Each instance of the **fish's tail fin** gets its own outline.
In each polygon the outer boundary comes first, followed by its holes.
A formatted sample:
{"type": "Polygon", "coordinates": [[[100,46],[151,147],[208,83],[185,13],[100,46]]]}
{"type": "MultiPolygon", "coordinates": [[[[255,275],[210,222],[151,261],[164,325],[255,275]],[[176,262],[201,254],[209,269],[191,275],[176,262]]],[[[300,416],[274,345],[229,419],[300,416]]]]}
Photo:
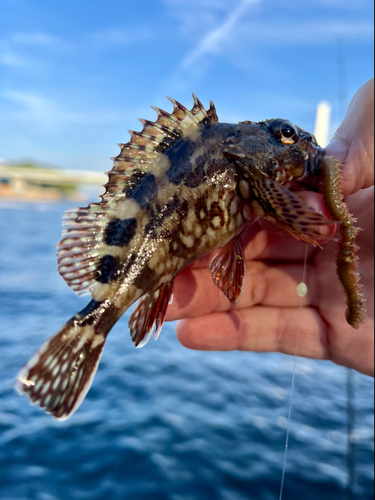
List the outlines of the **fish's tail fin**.
{"type": "Polygon", "coordinates": [[[96,331],[95,322],[86,321],[76,315],[63,326],[56,334],[46,341],[31,359],[26,363],[17,376],[15,387],[17,391],[28,396],[32,403],[37,404],[58,419],[63,420],[69,417],[81,404],[91,385],[99,363],[105,342],[106,336],[96,331]]]}

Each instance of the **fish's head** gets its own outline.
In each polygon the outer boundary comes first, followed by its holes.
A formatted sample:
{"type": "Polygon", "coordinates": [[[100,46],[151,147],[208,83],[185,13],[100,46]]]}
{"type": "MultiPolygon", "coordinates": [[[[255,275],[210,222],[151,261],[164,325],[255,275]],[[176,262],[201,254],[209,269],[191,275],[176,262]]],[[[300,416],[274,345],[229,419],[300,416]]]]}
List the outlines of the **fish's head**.
{"type": "Polygon", "coordinates": [[[225,157],[236,164],[241,176],[250,181],[256,176],[263,175],[275,182],[290,186],[296,183],[308,184],[311,190],[319,174],[319,166],[323,151],[313,135],[294,125],[288,120],[278,118],[257,123],[253,122],[240,122],[231,136],[227,137],[223,145],[222,152],[225,157]]]}

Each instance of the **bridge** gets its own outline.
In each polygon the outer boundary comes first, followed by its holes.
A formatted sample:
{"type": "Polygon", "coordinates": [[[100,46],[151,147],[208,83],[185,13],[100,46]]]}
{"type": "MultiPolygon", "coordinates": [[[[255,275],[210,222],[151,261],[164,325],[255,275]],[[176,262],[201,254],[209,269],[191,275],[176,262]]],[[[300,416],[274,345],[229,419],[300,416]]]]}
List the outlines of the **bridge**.
{"type": "Polygon", "coordinates": [[[36,182],[39,184],[57,185],[68,184],[87,184],[102,185],[106,183],[108,179],[107,175],[98,172],[69,170],[56,170],[52,169],[21,167],[4,165],[6,166],[0,166],[0,178],[4,183],[4,180],[15,181],[29,181],[36,182]]]}
{"type": "Polygon", "coordinates": [[[106,183],[108,179],[107,175],[97,172],[85,171],[49,169],[34,167],[4,165],[0,165],[0,198],[13,199],[22,201],[31,200],[58,200],[63,198],[74,199],[82,199],[78,188],[83,185],[97,186],[98,188],[106,183]]]}

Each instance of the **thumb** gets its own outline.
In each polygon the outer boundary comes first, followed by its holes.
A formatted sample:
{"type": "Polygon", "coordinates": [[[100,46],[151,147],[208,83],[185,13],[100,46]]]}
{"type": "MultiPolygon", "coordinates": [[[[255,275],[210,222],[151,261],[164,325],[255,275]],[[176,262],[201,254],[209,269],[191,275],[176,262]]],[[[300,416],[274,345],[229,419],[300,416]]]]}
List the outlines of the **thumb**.
{"type": "Polygon", "coordinates": [[[350,103],[345,116],[341,124],[335,133],[331,142],[325,149],[325,154],[334,157],[343,164],[343,192],[344,196],[357,192],[361,189],[374,185],[374,79],[370,79],[357,91],[350,103]]]}

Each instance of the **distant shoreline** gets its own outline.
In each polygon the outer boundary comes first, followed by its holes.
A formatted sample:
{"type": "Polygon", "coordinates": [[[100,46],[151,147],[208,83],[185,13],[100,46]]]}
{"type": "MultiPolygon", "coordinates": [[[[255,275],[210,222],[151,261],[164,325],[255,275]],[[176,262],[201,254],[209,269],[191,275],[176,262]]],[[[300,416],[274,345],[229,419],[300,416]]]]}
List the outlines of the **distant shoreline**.
{"type": "Polygon", "coordinates": [[[28,186],[21,193],[8,185],[0,185],[0,201],[16,202],[14,203],[25,202],[41,203],[40,202],[56,203],[64,201],[84,201],[86,197],[79,192],[75,192],[67,196],[63,196],[60,190],[56,188],[42,188],[34,186],[28,186]]]}
{"type": "Polygon", "coordinates": [[[79,202],[84,201],[88,198],[81,189],[82,185],[100,186],[106,182],[105,175],[94,172],[75,172],[53,169],[46,169],[27,164],[23,165],[0,165],[0,200],[11,202],[41,202],[54,203],[64,201],[72,201],[79,202]]]}

